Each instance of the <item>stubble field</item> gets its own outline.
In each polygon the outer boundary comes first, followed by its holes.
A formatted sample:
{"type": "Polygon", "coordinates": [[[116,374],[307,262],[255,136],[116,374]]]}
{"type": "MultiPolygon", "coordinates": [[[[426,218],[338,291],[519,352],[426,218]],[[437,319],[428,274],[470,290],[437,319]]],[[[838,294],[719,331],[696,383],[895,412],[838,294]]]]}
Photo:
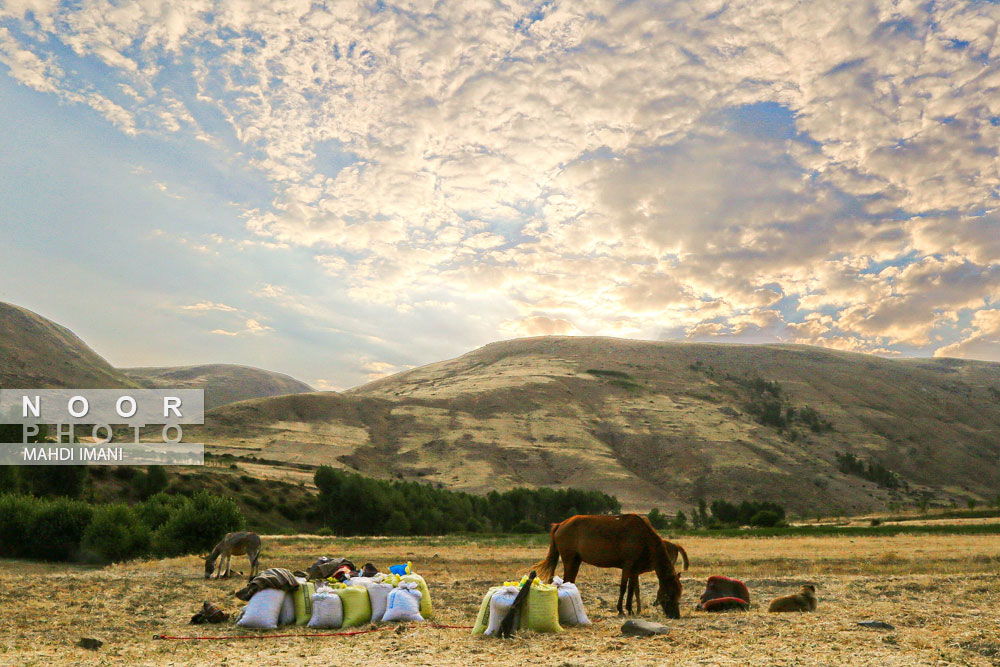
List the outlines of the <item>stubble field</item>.
{"type": "MultiPolygon", "coordinates": [[[[231,595],[241,581],[204,581],[201,561],[194,557],[134,562],[102,568],[0,561],[0,664],[5,665],[451,665],[492,664],[597,665],[727,665],[1000,665],[1000,538],[994,535],[948,536],[899,535],[891,537],[680,538],[691,558],[691,569],[682,576],[685,588],[680,621],[666,621],[659,610],[644,609],[643,618],[670,624],[671,633],[651,640],[621,637],[621,620],[615,611],[618,571],[582,567],[578,582],[593,625],[552,636],[522,632],[510,641],[471,637],[466,629],[439,628],[413,623],[353,636],[274,638],[269,636],[304,630],[247,631],[230,624],[191,627],[187,621],[206,599],[232,612],[242,604],[231,595]],[[749,613],[710,614],[692,611],[707,577],[713,573],[741,578],[748,584],[755,604],[749,613]],[[820,604],[814,614],[767,614],[769,599],[795,591],[801,583],[816,583],[820,604]],[[251,638],[200,641],[154,640],[152,636],[255,635],[251,638]],[[96,637],[105,643],[97,652],[75,646],[80,637],[96,637]],[[896,626],[894,630],[870,630],[856,625],[863,620],[880,620],[896,626]]],[[[545,555],[542,539],[435,538],[343,539],[300,536],[264,538],[262,565],[303,569],[319,555],[348,556],[360,564],[369,560],[383,567],[408,560],[430,583],[437,624],[470,626],[487,587],[514,577],[545,555]]],[[[650,603],[655,593],[655,576],[643,576],[643,600],[650,603]]],[[[234,558],[234,566],[246,570],[246,560],[234,558]]]]}

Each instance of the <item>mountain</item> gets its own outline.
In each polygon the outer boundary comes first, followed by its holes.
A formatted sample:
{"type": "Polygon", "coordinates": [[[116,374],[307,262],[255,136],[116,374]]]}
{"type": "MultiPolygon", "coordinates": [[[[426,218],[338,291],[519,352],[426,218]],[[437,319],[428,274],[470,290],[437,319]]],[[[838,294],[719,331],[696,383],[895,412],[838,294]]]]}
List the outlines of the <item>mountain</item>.
{"type": "Polygon", "coordinates": [[[205,390],[205,409],[249,399],[314,391],[312,387],[287,375],[252,367],[229,364],[209,364],[205,365],[172,367],[140,367],[119,369],[128,378],[143,387],[152,388],[200,388],[205,390]]]}
{"type": "Polygon", "coordinates": [[[477,492],[520,486],[573,486],[615,493],[629,509],[688,509],[698,500],[755,498],[780,502],[799,513],[866,510],[891,503],[916,504],[923,497],[933,504],[992,500],[1000,487],[1000,364],[952,359],[896,360],[805,346],[694,344],[579,337],[545,337],[497,342],[454,359],[410,370],[342,393],[311,393],[241,402],[211,411],[198,437],[219,452],[301,463],[330,464],[374,476],[424,480],[447,487],[477,492]]]}
{"type": "Polygon", "coordinates": [[[100,388],[133,387],[138,386],[96,353],[70,330],[26,309],[0,301],[0,387],[17,388],[100,388]]]}
{"type": "Polygon", "coordinates": [[[283,374],[244,366],[225,364],[177,367],[116,369],[89,347],[70,330],[40,315],[19,306],[0,302],[0,387],[21,388],[200,388],[205,390],[205,405],[209,408],[244,399],[313,391],[308,385],[283,374]]]}

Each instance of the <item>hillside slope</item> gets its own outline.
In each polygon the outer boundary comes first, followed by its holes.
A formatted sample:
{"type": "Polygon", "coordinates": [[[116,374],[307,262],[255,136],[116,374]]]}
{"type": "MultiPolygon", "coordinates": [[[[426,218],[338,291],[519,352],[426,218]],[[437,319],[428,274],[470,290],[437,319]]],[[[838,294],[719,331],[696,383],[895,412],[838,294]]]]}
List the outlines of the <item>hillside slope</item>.
{"type": "Polygon", "coordinates": [[[328,463],[375,476],[425,480],[448,487],[478,492],[521,485],[574,486],[614,493],[627,508],[689,508],[699,498],[758,498],[778,501],[802,513],[863,510],[893,502],[912,504],[923,496],[938,504],[993,499],[1000,484],[1000,364],[945,359],[895,360],[801,346],[689,344],[578,337],[546,337],[493,343],[459,358],[414,369],[340,394],[314,393],[245,402],[213,410],[199,436],[220,452],[307,463],[328,463]],[[841,471],[843,451],[898,475],[898,489],[841,471]]]}
{"type": "Polygon", "coordinates": [[[312,391],[311,387],[287,375],[251,367],[228,364],[175,367],[152,367],[116,369],[67,328],[25,308],[0,302],[0,387],[19,388],[204,388],[206,409],[246,399],[312,391]]]}
{"type": "Polygon", "coordinates": [[[11,304],[0,302],[0,387],[17,388],[97,388],[136,387],[135,383],[109,364],[70,330],[29,310],[11,304]]]}
{"type": "Polygon", "coordinates": [[[119,369],[122,373],[141,386],[151,388],[200,388],[205,390],[205,409],[249,399],[314,391],[310,386],[287,375],[252,367],[229,364],[210,364],[206,365],[171,367],[140,367],[119,369]]]}

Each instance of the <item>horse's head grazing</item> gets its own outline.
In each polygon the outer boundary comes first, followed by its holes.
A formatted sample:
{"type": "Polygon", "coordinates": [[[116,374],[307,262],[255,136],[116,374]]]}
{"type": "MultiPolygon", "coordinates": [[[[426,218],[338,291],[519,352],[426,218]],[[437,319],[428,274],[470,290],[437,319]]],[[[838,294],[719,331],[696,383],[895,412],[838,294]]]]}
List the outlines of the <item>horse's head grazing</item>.
{"type": "Polygon", "coordinates": [[[660,584],[654,604],[659,604],[668,618],[675,619],[680,619],[680,602],[682,591],[682,587],[679,574],[673,573],[660,580],[660,584]]]}

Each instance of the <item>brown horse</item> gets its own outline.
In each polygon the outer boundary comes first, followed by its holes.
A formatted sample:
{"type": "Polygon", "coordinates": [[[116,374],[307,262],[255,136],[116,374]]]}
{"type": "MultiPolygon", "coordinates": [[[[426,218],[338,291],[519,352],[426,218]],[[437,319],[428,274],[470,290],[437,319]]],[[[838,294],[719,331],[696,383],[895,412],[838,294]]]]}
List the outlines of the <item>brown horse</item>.
{"type": "MultiPolygon", "coordinates": [[[[659,582],[655,603],[660,605],[668,618],[680,618],[679,603],[682,591],[680,580],[661,538],[643,516],[632,514],[618,516],[578,515],[551,526],[549,551],[545,559],[533,567],[543,581],[550,581],[561,557],[564,565],[563,580],[574,583],[582,561],[598,567],[622,568],[618,613],[623,614],[622,601],[627,587],[638,592],[638,575],[645,571],[655,571],[659,582]]],[[[641,613],[640,604],[636,595],[637,613],[641,613]]],[[[630,594],[627,609],[632,614],[630,594]]]]}

